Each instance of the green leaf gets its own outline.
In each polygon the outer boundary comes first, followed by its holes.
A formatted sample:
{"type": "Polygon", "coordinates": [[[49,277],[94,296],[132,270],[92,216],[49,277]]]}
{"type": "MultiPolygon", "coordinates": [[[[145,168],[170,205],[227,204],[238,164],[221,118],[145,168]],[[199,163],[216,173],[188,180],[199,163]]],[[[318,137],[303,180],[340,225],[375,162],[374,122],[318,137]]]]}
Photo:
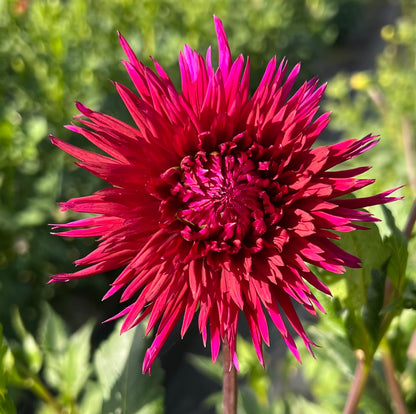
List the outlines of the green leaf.
{"type": "Polygon", "coordinates": [[[69,338],[63,321],[49,306],[45,305],[43,322],[42,320],[39,331],[39,339],[45,355],[45,377],[49,385],[56,389],[59,393],[64,403],[69,404],[76,400],[80,392],[88,379],[91,372],[91,367],[89,363],[90,353],[90,340],[93,328],[93,322],[87,323],[77,331],[69,338]]]}
{"type": "Polygon", "coordinates": [[[372,280],[367,290],[367,300],[363,307],[362,316],[365,326],[373,341],[373,346],[377,346],[381,338],[379,337],[380,333],[379,331],[383,315],[381,311],[383,307],[385,286],[386,274],[383,270],[372,269],[371,274],[372,280]]]}
{"type": "Polygon", "coordinates": [[[31,373],[37,374],[40,370],[42,366],[43,362],[43,357],[40,349],[37,343],[32,335],[28,332],[24,326],[20,313],[16,306],[12,311],[12,322],[16,332],[21,340],[22,344],[20,351],[26,363],[24,365],[28,368],[31,373]]]}
{"type": "Polygon", "coordinates": [[[60,390],[65,400],[71,401],[75,401],[90,375],[92,369],[89,363],[90,355],[90,341],[94,323],[92,322],[88,322],[71,336],[66,351],[62,356],[61,363],[61,375],[60,390]]]}
{"type": "Polygon", "coordinates": [[[40,325],[38,333],[38,340],[45,353],[51,353],[49,352],[60,353],[67,347],[68,339],[68,335],[66,330],[64,321],[53,310],[49,305],[45,304],[43,311],[43,318],[40,325]]]}
{"type": "Polygon", "coordinates": [[[3,328],[0,323],[0,413],[8,413],[12,414],[16,413],[16,409],[8,393],[7,384],[8,386],[8,374],[6,371],[5,362],[6,354],[9,348],[5,345],[3,345],[3,328]]]}
{"type": "Polygon", "coordinates": [[[391,212],[387,207],[383,205],[382,209],[385,217],[385,221],[391,233],[391,235],[385,238],[385,244],[391,249],[391,254],[387,269],[387,274],[398,292],[399,297],[404,287],[404,281],[406,273],[408,254],[408,243],[402,231],[396,226],[394,218],[391,212]]]}
{"type": "MultiPolygon", "coordinates": [[[[193,367],[209,378],[216,382],[220,384],[222,383],[223,374],[223,370],[222,365],[218,363],[215,365],[210,357],[206,357],[201,355],[189,354],[187,358],[193,367]]],[[[241,358],[242,360],[245,358],[241,358]]]]}
{"type": "Polygon", "coordinates": [[[39,340],[45,357],[45,378],[48,384],[57,390],[61,390],[62,372],[62,366],[63,356],[65,353],[68,346],[68,335],[63,321],[56,312],[55,313],[49,305],[45,304],[43,311],[43,317],[41,321],[38,333],[39,340]]]}
{"type": "Polygon", "coordinates": [[[416,282],[410,281],[409,281],[405,288],[402,296],[400,299],[402,302],[404,308],[416,310],[416,282]]]}
{"type": "Polygon", "coordinates": [[[102,414],[102,407],[103,395],[102,388],[99,383],[88,382],[84,389],[84,394],[81,402],[79,408],[79,412],[83,414],[102,414]]]}
{"type": "Polygon", "coordinates": [[[14,414],[16,413],[16,409],[12,400],[7,394],[5,395],[0,394],[0,413],[14,414]]]}
{"type": "Polygon", "coordinates": [[[338,243],[341,248],[362,260],[362,267],[357,269],[347,269],[344,275],[335,275],[323,272],[323,280],[328,283],[335,299],[339,300],[340,307],[344,312],[344,324],[347,335],[354,349],[362,349],[368,355],[372,355],[375,350],[374,329],[371,334],[367,329],[370,325],[370,320],[374,320],[379,305],[380,295],[384,293],[384,287],[380,285],[382,281],[379,274],[390,254],[390,247],[383,242],[377,226],[371,223],[364,223],[370,230],[356,231],[344,234],[338,243]],[[366,304],[370,297],[371,305],[366,304]]]}
{"type": "Polygon", "coordinates": [[[121,414],[139,414],[148,407],[152,407],[152,413],[163,413],[163,389],[162,384],[163,376],[157,360],[153,365],[151,376],[143,375],[139,367],[143,360],[146,344],[144,337],[144,328],[140,325],[129,331],[120,335],[121,321],[108,339],[101,344],[94,356],[94,367],[105,398],[103,403],[102,412],[110,414],[114,413],[121,414]]]}
{"type": "Polygon", "coordinates": [[[372,223],[364,223],[369,230],[354,231],[343,235],[339,243],[340,247],[349,253],[361,259],[362,263],[362,267],[357,269],[348,269],[342,278],[346,281],[347,289],[344,296],[339,298],[344,301],[347,306],[352,309],[359,310],[366,301],[368,287],[371,283],[371,273],[372,269],[381,269],[390,254],[390,249],[383,243],[377,226],[372,223]]]}
{"type": "Polygon", "coordinates": [[[109,400],[113,387],[122,375],[129,357],[130,350],[134,336],[131,331],[127,332],[126,334],[120,335],[120,329],[121,325],[117,324],[114,330],[107,340],[103,342],[95,353],[94,358],[94,366],[100,383],[102,388],[104,398],[109,400]]]}
{"type": "Polygon", "coordinates": [[[247,386],[243,386],[239,388],[239,407],[243,412],[245,414],[255,413],[262,414],[266,414],[271,413],[271,410],[259,404],[255,392],[251,387],[247,386]]]}

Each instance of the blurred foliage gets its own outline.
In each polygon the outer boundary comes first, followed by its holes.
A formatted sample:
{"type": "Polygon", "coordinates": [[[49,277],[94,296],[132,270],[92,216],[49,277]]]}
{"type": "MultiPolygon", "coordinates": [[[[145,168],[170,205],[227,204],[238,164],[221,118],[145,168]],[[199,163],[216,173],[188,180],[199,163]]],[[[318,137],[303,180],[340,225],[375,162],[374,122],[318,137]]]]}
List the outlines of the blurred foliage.
{"type": "MultiPolygon", "coordinates": [[[[95,241],[52,238],[45,223],[67,221],[70,213],[61,213],[54,202],[94,192],[101,184],[75,167],[72,160],[51,146],[46,136],[51,133],[76,144],[80,138],[73,137],[61,126],[70,122],[75,113],[74,100],[128,121],[128,116],[108,79],[129,82],[119,60],[125,58],[118,44],[116,29],[123,33],[141,60],[150,65],[149,53],[162,64],[179,87],[178,53],[186,42],[202,53],[215,39],[211,15],[215,13],[223,20],[233,52],[251,56],[253,88],[257,83],[271,55],[286,56],[292,65],[302,59],[304,79],[312,75],[312,63],[330,58],[331,45],[347,42],[350,33],[365,25],[363,12],[384,2],[375,0],[195,0],[191,2],[174,0],[0,0],[0,322],[0,412],[15,413],[17,407],[28,406],[29,412],[116,413],[122,406],[124,414],[163,412],[162,372],[156,365],[150,378],[141,375],[139,368],[144,351],[143,331],[140,326],[120,337],[116,326],[107,339],[98,344],[92,338],[92,322],[85,323],[85,315],[98,308],[91,298],[98,298],[105,289],[99,278],[82,281],[82,291],[75,282],[61,295],[59,287],[45,286],[49,274],[71,269],[71,262],[88,251],[95,241]],[[46,299],[65,316],[65,323],[51,307],[43,305],[46,299]]],[[[344,138],[359,137],[370,132],[382,135],[381,143],[368,156],[375,168],[367,174],[372,177],[381,177],[371,189],[372,193],[407,183],[407,200],[392,206],[393,216],[386,209],[384,222],[380,227],[344,237],[343,246],[364,259],[363,269],[349,271],[343,278],[323,274],[335,294],[332,300],[320,298],[329,314],[309,327],[309,333],[318,345],[316,361],[304,354],[304,365],[300,366],[291,358],[270,365],[267,371],[262,370],[249,343],[239,339],[241,372],[240,405],[242,413],[337,413],[342,410],[355,369],[355,350],[362,350],[371,366],[369,382],[360,407],[364,412],[391,413],[391,404],[381,362],[384,355],[392,354],[399,383],[410,412],[416,410],[416,345],[412,346],[412,336],[416,326],[416,290],[414,286],[416,263],[413,240],[407,245],[400,233],[416,193],[415,145],[416,111],[416,4],[414,0],[401,0],[402,12],[397,22],[383,27],[380,33],[385,45],[374,70],[350,74],[338,74],[328,84],[326,105],[332,112],[331,128],[344,138]],[[391,280],[393,287],[387,305],[382,296],[385,280],[391,280]]],[[[192,357],[192,363],[212,378],[220,379],[221,369],[209,361],[192,357]]],[[[215,394],[208,402],[220,407],[219,396],[215,394]]]]}
{"type": "Polygon", "coordinates": [[[404,203],[395,203],[392,208],[400,226],[403,226],[412,201],[416,194],[415,142],[416,118],[416,6],[415,0],[401,0],[402,13],[395,24],[390,24],[383,27],[380,34],[385,43],[384,51],[378,56],[375,69],[351,74],[339,73],[329,82],[326,95],[326,109],[332,111],[331,129],[340,132],[343,138],[360,137],[368,133],[380,135],[380,142],[375,150],[360,157],[360,164],[366,156],[374,167],[367,175],[379,178],[370,190],[374,192],[401,185],[408,184],[404,190],[407,197],[404,203]]]}
{"type": "Polygon", "coordinates": [[[88,322],[71,335],[68,335],[64,321],[46,304],[43,308],[41,323],[36,339],[27,331],[16,308],[13,317],[13,323],[20,340],[11,342],[8,347],[3,345],[0,351],[2,374],[0,378],[0,413],[12,413],[13,405],[7,393],[7,384],[30,390],[41,401],[32,412],[39,414],[66,413],[99,414],[104,412],[109,414],[124,413],[128,414],[163,413],[163,392],[161,388],[162,372],[158,363],[153,366],[152,376],[139,375],[137,369],[144,356],[145,349],[144,328],[140,328],[120,336],[119,331],[121,324],[117,324],[112,334],[103,341],[92,356],[90,347],[93,322],[88,322]]]}

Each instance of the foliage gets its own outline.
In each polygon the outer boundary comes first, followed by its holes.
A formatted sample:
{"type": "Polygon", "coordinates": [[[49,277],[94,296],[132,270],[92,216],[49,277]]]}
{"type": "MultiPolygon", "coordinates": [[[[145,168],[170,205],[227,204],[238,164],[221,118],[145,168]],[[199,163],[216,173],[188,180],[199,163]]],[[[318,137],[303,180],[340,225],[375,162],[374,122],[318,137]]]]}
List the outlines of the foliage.
{"type": "Polygon", "coordinates": [[[11,414],[16,412],[16,409],[12,400],[9,395],[8,388],[9,376],[7,371],[8,347],[3,344],[3,329],[0,324],[0,412],[6,412],[11,414]]]}
{"type": "Polygon", "coordinates": [[[140,327],[123,335],[119,335],[120,322],[115,328],[112,334],[102,342],[92,355],[90,346],[93,322],[88,322],[71,335],[68,335],[64,322],[50,307],[45,304],[37,340],[25,329],[17,309],[14,313],[13,321],[20,340],[11,342],[9,348],[2,346],[0,357],[3,358],[1,382],[0,408],[7,407],[11,414],[12,403],[7,394],[7,386],[28,389],[42,401],[36,409],[37,414],[46,414],[59,412],[88,414],[111,413],[125,413],[131,414],[151,412],[156,414],[162,412],[163,402],[161,383],[163,375],[159,366],[155,365],[151,376],[138,376],[138,366],[145,352],[144,330],[140,327]]]}
{"type": "Polygon", "coordinates": [[[371,191],[378,191],[382,188],[408,184],[404,193],[409,196],[406,203],[397,203],[392,207],[402,226],[411,202],[416,193],[416,184],[414,162],[414,143],[416,123],[416,78],[415,73],[416,49],[416,6],[413,0],[402,0],[402,14],[395,24],[385,25],[381,31],[381,36],[385,43],[385,48],[378,57],[375,69],[351,74],[339,73],[328,84],[326,108],[332,111],[331,129],[341,132],[343,137],[358,137],[366,133],[380,134],[380,143],[370,156],[374,168],[369,174],[379,177],[371,191]]]}

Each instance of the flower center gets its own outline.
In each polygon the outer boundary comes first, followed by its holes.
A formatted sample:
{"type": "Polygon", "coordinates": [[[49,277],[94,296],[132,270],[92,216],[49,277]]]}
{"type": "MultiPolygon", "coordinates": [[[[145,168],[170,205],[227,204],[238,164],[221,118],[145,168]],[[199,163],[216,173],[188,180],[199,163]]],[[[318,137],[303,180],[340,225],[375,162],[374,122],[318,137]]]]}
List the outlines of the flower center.
{"type": "Polygon", "coordinates": [[[221,155],[217,153],[211,153],[199,152],[196,156],[184,158],[178,168],[169,169],[161,177],[163,183],[159,184],[158,198],[162,199],[160,210],[162,214],[160,222],[162,226],[180,233],[185,240],[204,243],[209,250],[220,251],[226,250],[232,253],[239,251],[243,246],[253,249],[261,249],[258,242],[267,230],[267,218],[271,205],[266,189],[270,186],[270,180],[261,176],[255,162],[248,158],[247,154],[242,152],[232,155],[221,155]]]}

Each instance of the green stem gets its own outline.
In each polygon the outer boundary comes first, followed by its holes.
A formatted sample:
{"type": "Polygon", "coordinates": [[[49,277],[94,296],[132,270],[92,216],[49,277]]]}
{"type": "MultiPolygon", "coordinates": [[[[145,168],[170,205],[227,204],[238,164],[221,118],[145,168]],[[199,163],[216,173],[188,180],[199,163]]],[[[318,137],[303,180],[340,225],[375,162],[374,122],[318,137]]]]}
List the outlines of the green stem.
{"type": "Polygon", "coordinates": [[[237,373],[235,368],[231,360],[231,356],[230,349],[228,343],[224,340],[223,347],[223,414],[237,414],[237,373]]]}
{"type": "Polygon", "coordinates": [[[29,390],[43,401],[47,405],[55,411],[60,414],[62,411],[62,407],[37,376],[29,373],[27,369],[21,366],[19,368],[19,375],[15,374],[11,376],[11,383],[17,387],[24,388],[29,390]]]}
{"type": "Polygon", "coordinates": [[[38,378],[31,378],[26,381],[29,389],[50,407],[58,413],[62,412],[60,404],[56,401],[54,397],[38,378]]]}
{"type": "Polygon", "coordinates": [[[353,381],[351,386],[345,406],[342,414],[355,414],[357,410],[360,399],[367,381],[371,365],[371,361],[366,361],[364,351],[360,350],[356,350],[357,363],[353,381]]]}

